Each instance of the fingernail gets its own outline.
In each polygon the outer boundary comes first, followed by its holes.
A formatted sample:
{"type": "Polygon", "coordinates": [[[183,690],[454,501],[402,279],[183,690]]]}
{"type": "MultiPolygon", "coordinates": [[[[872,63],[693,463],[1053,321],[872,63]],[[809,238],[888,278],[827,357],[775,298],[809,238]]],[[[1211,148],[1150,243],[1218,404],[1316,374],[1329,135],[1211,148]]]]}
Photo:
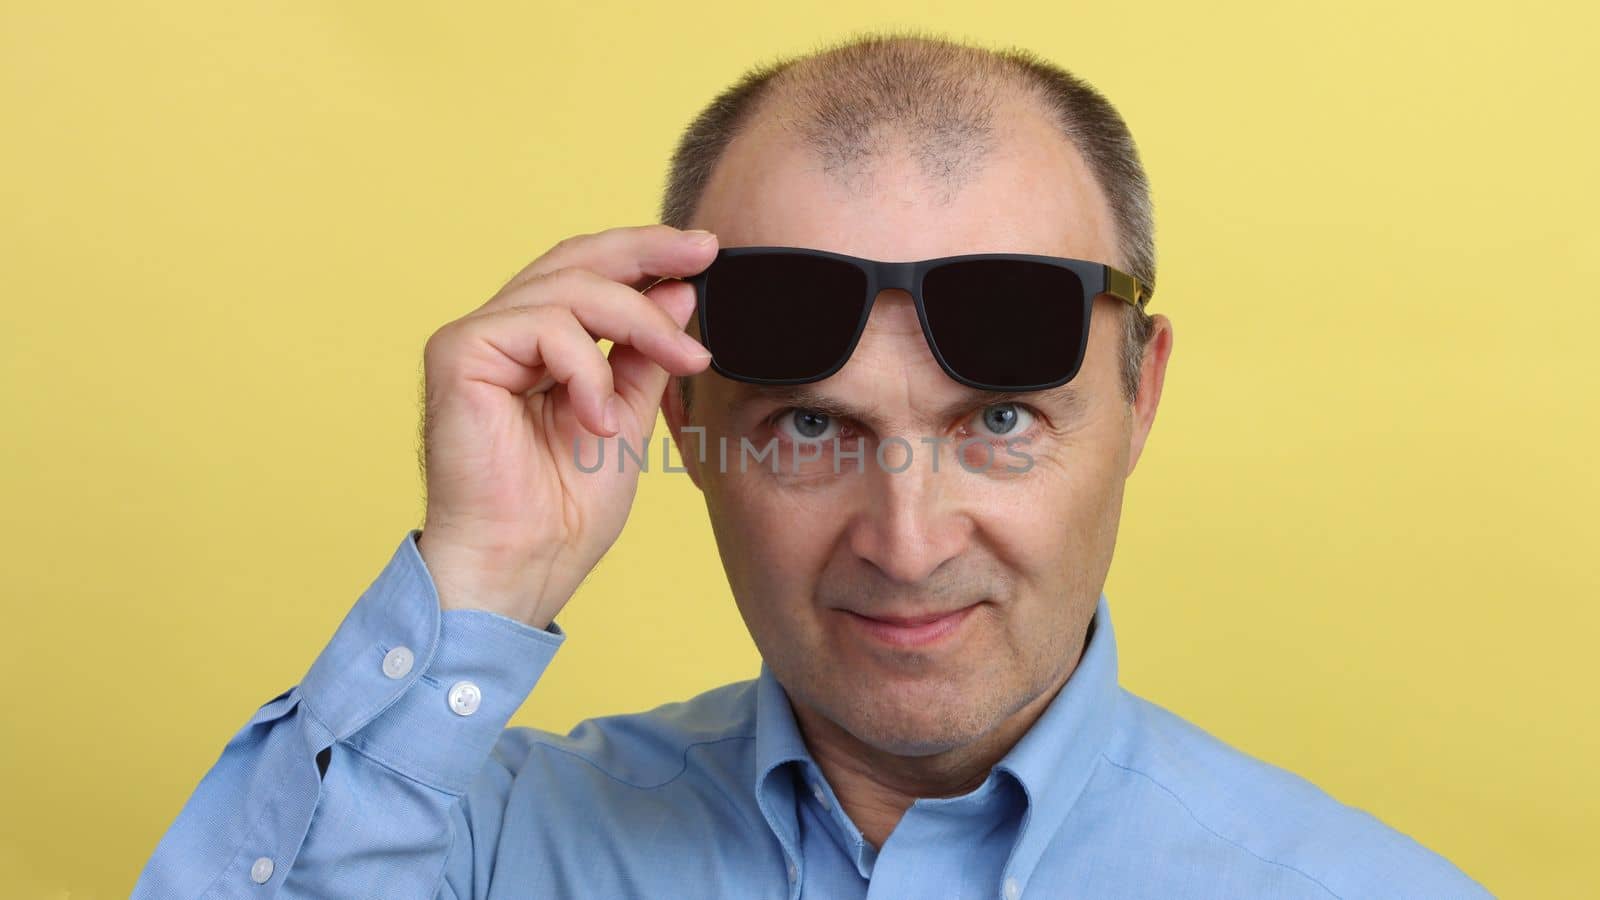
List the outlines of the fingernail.
{"type": "Polygon", "coordinates": [[[701,246],[709,244],[715,240],[715,236],[712,232],[701,229],[692,229],[684,232],[690,239],[691,243],[701,246]]]}
{"type": "Polygon", "coordinates": [[[698,359],[709,359],[711,355],[709,351],[698,341],[686,332],[677,332],[679,342],[688,350],[690,354],[698,359]]]}
{"type": "Polygon", "coordinates": [[[620,426],[621,400],[618,396],[613,395],[606,402],[603,415],[603,423],[606,428],[613,433],[619,432],[620,426]]]}

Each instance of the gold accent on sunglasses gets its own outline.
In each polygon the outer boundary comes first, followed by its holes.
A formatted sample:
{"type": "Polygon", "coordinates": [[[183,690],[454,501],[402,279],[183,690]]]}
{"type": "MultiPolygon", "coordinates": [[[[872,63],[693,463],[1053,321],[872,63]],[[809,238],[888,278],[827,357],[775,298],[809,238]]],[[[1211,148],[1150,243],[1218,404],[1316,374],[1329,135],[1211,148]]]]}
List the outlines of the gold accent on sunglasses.
{"type": "Polygon", "coordinates": [[[1107,266],[1107,286],[1106,293],[1131,304],[1142,312],[1154,292],[1134,277],[1109,266],[1107,266]]]}

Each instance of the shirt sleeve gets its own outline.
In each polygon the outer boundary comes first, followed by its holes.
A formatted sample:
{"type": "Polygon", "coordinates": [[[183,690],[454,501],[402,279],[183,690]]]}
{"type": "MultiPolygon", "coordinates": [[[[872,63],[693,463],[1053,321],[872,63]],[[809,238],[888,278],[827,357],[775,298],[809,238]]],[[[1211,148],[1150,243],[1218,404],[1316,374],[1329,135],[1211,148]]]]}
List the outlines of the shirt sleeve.
{"type": "MultiPolygon", "coordinates": [[[[507,764],[490,752],[566,637],[557,624],[542,629],[484,610],[440,609],[436,590],[415,542],[421,529],[409,531],[387,565],[354,605],[300,683],[263,704],[227,744],[156,847],[133,889],[133,898],[443,898],[463,900],[486,891],[487,860],[474,859],[475,847],[493,848],[499,835],[474,835],[460,798],[475,781],[474,802],[495,801],[482,791],[508,791],[511,779],[485,769],[507,764]]],[[[479,826],[499,819],[473,816],[479,826]]]]}

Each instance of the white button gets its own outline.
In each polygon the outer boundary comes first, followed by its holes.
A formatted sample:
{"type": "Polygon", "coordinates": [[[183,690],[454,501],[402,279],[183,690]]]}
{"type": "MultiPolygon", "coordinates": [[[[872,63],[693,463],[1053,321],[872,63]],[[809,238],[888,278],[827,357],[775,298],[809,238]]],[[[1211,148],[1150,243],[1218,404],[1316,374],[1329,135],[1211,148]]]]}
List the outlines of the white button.
{"type": "Polygon", "coordinates": [[[391,679],[398,679],[404,677],[412,668],[414,661],[414,654],[407,646],[396,646],[385,655],[382,665],[384,674],[391,679]]]}
{"type": "Polygon", "coordinates": [[[788,879],[792,882],[797,879],[797,869],[794,863],[792,861],[788,863],[787,870],[788,879]]]}
{"type": "Polygon", "coordinates": [[[817,801],[825,810],[830,808],[830,801],[825,791],[819,783],[813,782],[811,785],[813,795],[817,801]]]}
{"type": "Polygon", "coordinates": [[[478,708],[482,698],[480,690],[477,685],[470,681],[463,680],[455,683],[451,688],[448,695],[448,701],[451,709],[460,716],[467,716],[473,714],[478,708]]]}
{"type": "Polygon", "coordinates": [[[1021,895],[1021,887],[1015,878],[1006,878],[1003,885],[1003,893],[1005,900],[1017,900],[1021,895]]]}
{"type": "Polygon", "coordinates": [[[271,859],[266,857],[262,857],[255,860],[250,871],[250,875],[253,881],[258,884],[264,884],[272,877],[274,865],[271,859]]]}

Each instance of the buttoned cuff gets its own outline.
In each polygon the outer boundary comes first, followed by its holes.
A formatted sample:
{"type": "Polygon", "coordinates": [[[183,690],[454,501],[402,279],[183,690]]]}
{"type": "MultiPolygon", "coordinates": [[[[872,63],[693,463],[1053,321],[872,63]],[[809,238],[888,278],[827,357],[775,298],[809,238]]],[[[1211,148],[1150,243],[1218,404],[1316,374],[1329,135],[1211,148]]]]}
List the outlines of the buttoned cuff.
{"type": "Polygon", "coordinates": [[[337,740],[414,780],[454,794],[463,793],[486,760],[508,721],[524,701],[565,639],[565,633],[554,621],[544,630],[486,610],[440,609],[436,588],[416,545],[419,528],[409,531],[384,569],[355,604],[299,686],[309,719],[307,737],[315,753],[337,740]]]}

